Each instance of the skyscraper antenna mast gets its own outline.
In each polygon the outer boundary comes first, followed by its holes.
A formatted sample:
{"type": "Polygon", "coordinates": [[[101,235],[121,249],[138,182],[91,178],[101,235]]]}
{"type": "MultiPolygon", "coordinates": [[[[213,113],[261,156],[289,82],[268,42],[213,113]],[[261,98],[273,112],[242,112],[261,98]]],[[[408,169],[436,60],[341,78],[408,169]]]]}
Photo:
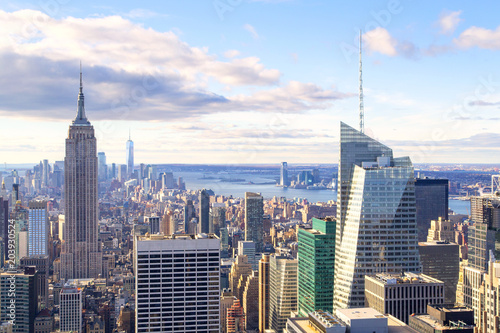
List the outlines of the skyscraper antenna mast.
{"type": "Polygon", "coordinates": [[[364,110],[363,93],[362,82],[363,84],[362,77],[362,33],[360,29],[359,42],[359,106],[360,128],[360,132],[364,134],[364,110]]]}

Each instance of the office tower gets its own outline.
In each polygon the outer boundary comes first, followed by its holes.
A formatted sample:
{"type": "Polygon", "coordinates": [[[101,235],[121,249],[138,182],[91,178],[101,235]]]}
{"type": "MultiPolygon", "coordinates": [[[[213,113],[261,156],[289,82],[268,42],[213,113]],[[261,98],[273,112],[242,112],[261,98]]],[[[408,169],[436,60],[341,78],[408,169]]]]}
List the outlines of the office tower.
{"type": "Polygon", "coordinates": [[[296,259],[292,259],[282,256],[270,255],[269,272],[269,328],[274,330],[278,333],[282,332],[286,325],[287,318],[290,318],[292,312],[297,310],[297,268],[298,262],[296,259]]]}
{"type": "Polygon", "coordinates": [[[407,273],[393,274],[381,273],[371,276],[365,276],[365,291],[367,306],[368,306],[384,314],[388,313],[408,324],[409,316],[413,314],[423,314],[427,309],[427,304],[444,304],[444,283],[437,279],[432,278],[423,274],[407,273]]]}
{"type": "Polygon", "coordinates": [[[211,231],[217,235],[220,235],[220,229],[225,227],[226,225],[226,205],[223,203],[212,203],[210,209],[210,226],[211,226],[213,230],[211,231]]]}
{"type": "Polygon", "coordinates": [[[156,331],[162,332],[173,331],[218,333],[220,325],[219,318],[219,264],[220,258],[219,253],[220,241],[213,235],[199,234],[201,235],[179,235],[165,236],[161,235],[139,236],[134,240],[134,259],[136,296],[135,300],[136,320],[136,333],[156,331]]]}
{"type": "Polygon", "coordinates": [[[46,159],[43,160],[42,169],[42,187],[48,187],[49,185],[49,167],[48,160],[46,159]]]}
{"type": "Polygon", "coordinates": [[[449,183],[448,179],[439,179],[417,178],[415,182],[415,190],[416,212],[418,235],[418,241],[422,242],[427,240],[427,232],[430,226],[432,220],[437,220],[441,218],[444,220],[448,220],[448,199],[449,183]]]}
{"type": "Polygon", "coordinates": [[[114,163],[112,163],[111,168],[111,179],[115,179],[117,177],[117,173],[116,164],[114,163]]]}
{"type": "Polygon", "coordinates": [[[118,166],[118,168],[117,179],[121,182],[123,182],[127,180],[127,165],[122,165],[124,164],[118,166]]]}
{"type": "Polygon", "coordinates": [[[134,143],[131,139],[130,134],[129,132],[129,139],[126,143],[126,165],[128,178],[126,179],[130,179],[133,173],[134,169],[134,143]]]}
{"type": "Polygon", "coordinates": [[[288,169],[287,162],[282,162],[281,165],[280,181],[280,185],[284,187],[289,186],[288,175],[288,169]]]}
{"type": "Polygon", "coordinates": [[[61,249],[61,278],[67,279],[84,278],[97,278],[102,271],[102,255],[98,241],[98,194],[96,141],[93,127],[87,119],[85,114],[82,76],[80,72],[80,89],[78,99],[77,115],[71,124],[66,142],[65,169],[65,239],[61,249]]]}
{"type": "Polygon", "coordinates": [[[169,209],[167,208],[162,219],[159,232],[165,235],[169,235],[173,234],[177,231],[176,228],[176,222],[173,216],[173,212],[169,209]]]}
{"type": "Polygon", "coordinates": [[[106,156],[104,152],[98,152],[98,178],[100,181],[104,181],[107,180],[107,171],[106,156]]]}
{"type": "MultiPolygon", "coordinates": [[[[500,239],[500,198],[496,192],[495,194],[488,196],[479,196],[471,197],[471,219],[476,223],[484,223],[487,227],[487,233],[492,235],[487,237],[493,237],[495,243],[493,248],[495,255],[495,257],[500,258],[500,241],[497,240],[500,239]]],[[[488,260],[488,253],[484,259],[488,260]]]]}
{"type": "Polygon", "coordinates": [[[249,192],[245,192],[245,241],[254,241],[256,250],[257,253],[261,253],[263,248],[263,233],[264,235],[263,226],[263,197],[258,193],[249,192]]]}
{"type": "Polygon", "coordinates": [[[481,310],[485,301],[481,292],[482,289],[484,288],[485,270],[479,269],[469,266],[463,267],[462,278],[463,304],[468,307],[474,310],[474,321],[476,324],[480,323],[483,319],[482,315],[481,310]]]}
{"type": "Polygon", "coordinates": [[[162,189],[173,189],[174,187],[174,182],[173,173],[171,172],[166,172],[162,174],[162,189]]]}
{"type": "Polygon", "coordinates": [[[75,332],[81,333],[83,324],[82,321],[82,290],[75,285],[67,284],[61,289],[60,296],[60,330],[63,332],[75,332]]]}
{"type": "Polygon", "coordinates": [[[478,222],[468,228],[468,250],[467,254],[468,260],[468,267],[474,268],[484,272],[486,272],[488,268],[488,262],[492,253],[495,249],[495,231],[490,229],[487,223],[480,223],[478,222]]]}
{"type": "Polygon", "coordinates": [[[29,201],[29,217],[28,240],[28,256],[48,256],[49,252],[49,224],[47,208],[47,202],[43,201],[29,201]]]}
{"type": "Polygon", "coordinates": [[[419,248],[420,260],[422,267],[422,273],[433,278],[439,279],[444,282],[445,292],[445,303],[452,304],[456,302],[456,293],[459,276],[460,261],[459,254],[459,245],[451,243],[432,241],[434,242],[423,242],[419,243],[419,248]]]}
{"type": "Polygon", "coordinates": [[[238,244],[238,255],[246,255],[248,260],[248,262],[251,266],[253,270],[257,271],[258,269],[258,264],[255,251],[255,243],[252,241],[239,241],[238,244]]]}
{"type": "Polygon", "coordinates": [[[426,314],[416,314],[409,317],[409,327],[414,329],[418,332],[446,332],[453,333],[457,332],[464,333],[471,333],[475,332],[474,317],[473,310],[459,305],[448,304],[440,305],[434,305],[428,304],[426,314]]]}
{"type": "Polygon", "coordinates": [[[11,199],[12,205],[13,206],[15,206],[17,202],[18,201],[20,200],[19,191],[19,184],[13,184],[12,187],[12,191],[11,195],[12,201],[11,199]]]}
{"type": "Polygon", "coordinates": [[[34,333],[34,323],[36,314],[38,310],[37,305],[37,274],[34,267],[27,267],[22,270],[13,270],[5,271],[0,273],[0,322],[10,321],[12,317],[8,315],[12,313],[16,316],[12,332],[21,333],[34,333]]]}
{"type": "Polygon", "coordinates": [[[299,227],[298,234],[298,310],[299,316],[306,316],[310,313],[319,310],[327,311],[332,313],[333,309],[333,297],[335,254],[335,243],[336,221],[329,219],[323,220],[312,218],[312,228],[299,227]]]}
{"type": "Polygon", "coordinates": [[[238,255],[232,265],[229,276],[229,287],[235,296],[240,300],[242,300],[243,288],[240,290],[238,290],[238,285],[241,278],[243,283],[245,283],[248,276],[252,275],[252,269],[251,265],[248,261],[247,256],[242,255],[238,255]]]}
{"type": "Polygon", "coordinates": [[[227,309],[227,314],[226,318],[227,322],[227,333],[245,332],[245,315],[242,308],[240,300],[236,299],[231,307],[227,309]]]}
{"type": "Polygon", "coordinates": [[[259,318],[259,332],[263,332],[269,328],[269,278],[270,254],[262,254],[262,257],[259,261],[259,318]]]}
{"type": "Polygon", "coordinates": [[[500,297],[499,293],[500,287],[500,262],[492,259],[489,262],[488,272],[484,274],[484,280],[482,288],[479,289],[480,298],[479,307],[474,309],[477,313],[479,319],[476,323],[479,332],[488,333],[493,333],[498,332],[500,324],[500,297]]]}
{"type": "Polygon", "coordinates": [[[210,207],[210,196],[209,192],[205,189],[202,189],[199,194],[199,232],[204,233],[209,233],[210,231],[210,225],[209,221],[210,221],[209,215],[210,207]]]}
{"type": "Polygon", "coordinates": [[[49,287],[48,283],[49,273],[49,268],[50,264],[48,256],[36,256],[34,257],[25,257],[20,259],[20,267],[23,268],[31,266],[34,266],[36,270],[38,278],[37,287],[37,304],[41,304],[41,308],[49,308],[49,287]]]}
{"type": "Polygon", "coordinates": [[[258,329],[259,315],[259,277],[258,272],[254,270],[252,273],[252,275],[247,278],[246,283],[243,294],[242,301],[243,310],[245,315],[245,323],[247,331],[256,330],[258,329]]]}
{"type": "Polygon", "coordinates": [[[229,240],[228,229],[226,228],[222,228],[218,230],[220,231],[221,248],[221,256],[227,256],[228,254],[229,244],[229,240]]]}
{"type": "Polygon", "coordinates": [[[365,298],[364,291],[364,276],[379,272],[398,273],[402,271],[419,272],[419,264],[415,209],[414,169],[409,157],[393,158],[392,150],[362,133],[341,122],[339,181],[336,236],[335,267],[334,308],[363,307],[365,298]]]}
{"type": "Polygon", "coordinates": [[[448,220],[443,220],[440,216],[437,220],[432,220],[431,225],[428,231],[427,242],[437,241],[441,241],[454,242],[454,232],[452,223],[448,220]]]}
{"type": "Polygon", "coordinates": [[[192,200],[187,200],[186,204],[184,208],[184,223],[185,233],[189,234],[189,225],[193,218],[196,218],[196,213],[194,205],[192,200]]]}
{"type": "Polygon", "coordinates": [[[145,220],[146,224],[149,224],[151,234],[156,234],[160,233],[160,217],[158,216],[149,216],[151,217],[146,217],[145,220]]]}

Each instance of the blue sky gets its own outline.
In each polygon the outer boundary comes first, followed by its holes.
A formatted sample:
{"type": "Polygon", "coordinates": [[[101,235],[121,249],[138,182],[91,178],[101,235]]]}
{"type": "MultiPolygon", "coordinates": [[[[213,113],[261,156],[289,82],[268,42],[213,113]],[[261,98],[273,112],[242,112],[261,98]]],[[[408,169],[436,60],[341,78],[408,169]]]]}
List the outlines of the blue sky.
{"type": "Polygon", "coordinates": [[[356,127],[358,123],[358,47],[359,29],[363,31],[363,71],[366,133],[394,148],[396,156],[409,155],[414,162],[500,163],[499,107],[500,103],[500,70],[497,61],[500,49],[500,3],[492,1],[473,3],[462,1],[358,1],[354,3],[339,1],[263,0],[149,1],[140,5],[135,1],[94,1],[49,0],[45,1],[3,1],[0,5],[0,143],[1,162],[20,163],[62,160],[68,127],[76,113],[79,61],[83,62],[86,113],[96,130],[98,150],[106,153],[108,162],[124,163],[129,128],[135,143],[136,162],[157,163],[337,163],[338,157],[339,121],[356,127]]]}

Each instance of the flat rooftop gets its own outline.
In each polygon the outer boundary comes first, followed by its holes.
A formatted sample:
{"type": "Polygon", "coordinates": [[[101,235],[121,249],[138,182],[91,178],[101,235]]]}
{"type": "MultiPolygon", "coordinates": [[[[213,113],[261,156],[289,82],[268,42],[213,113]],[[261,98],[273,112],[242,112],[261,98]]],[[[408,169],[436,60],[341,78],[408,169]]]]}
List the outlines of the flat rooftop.
{"type": "Polygon", "coordinates": [[[372,308],[350,308],[348,309],[337,309],[337,311],[341,313],[351,320],[354,319],[365,319],[384,318],[384,316],[379,312],[372,308]]]}
{"type": "Polygon", "coordinates": [[[407,272],[403,274],[397,274],[381,273],[373,275],[366,277],[369,278],[374,279],[384,283],[385,285],[408,284],[415,284],[438,283],[444,283],[439,280],[423,274],[419,274],[407,272]]]}
{"type": "Polygon", "coordinates": [[[208,234],[203,233],[199,234],[175,234],[171,235],[155,234],[149,234],[138,236],[137,237],[138,241],[157,240],[183,240],[206,239],[220,239],[214,234],[208,234]]]}

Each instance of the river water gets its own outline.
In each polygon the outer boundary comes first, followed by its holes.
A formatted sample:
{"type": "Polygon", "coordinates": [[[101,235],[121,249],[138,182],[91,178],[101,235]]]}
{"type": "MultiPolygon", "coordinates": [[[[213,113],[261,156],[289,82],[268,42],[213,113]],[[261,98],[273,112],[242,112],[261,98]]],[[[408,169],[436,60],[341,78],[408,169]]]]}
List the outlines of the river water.
{"type": "MultiPolygon", "coordinates": [[[[331,189],[323,190],[313,190],[286,188],[275,186],[276,179],[271,176],[261,175],[253,173],[245,173],[223,174],[225,173],[210,174],[198,172],[177,172],[173,173],[175,177],[182,177],[186,184],[186,188],[193,190],[205,188],[213,190],[216,195],[230,196],[243,198],[245,192],[260,192],[265,198],[282,197],[289,199],[307,199],[310,203],[321,202],[327,202],[331,200],[337,201],[337,192],[331,189]],[[222,181],[218,178],[222,178],[234,181],[222,181]]],[[[470,207],[470,201],[449,200],[449,208],[458,214],[468,214],[470,207]]]]}

